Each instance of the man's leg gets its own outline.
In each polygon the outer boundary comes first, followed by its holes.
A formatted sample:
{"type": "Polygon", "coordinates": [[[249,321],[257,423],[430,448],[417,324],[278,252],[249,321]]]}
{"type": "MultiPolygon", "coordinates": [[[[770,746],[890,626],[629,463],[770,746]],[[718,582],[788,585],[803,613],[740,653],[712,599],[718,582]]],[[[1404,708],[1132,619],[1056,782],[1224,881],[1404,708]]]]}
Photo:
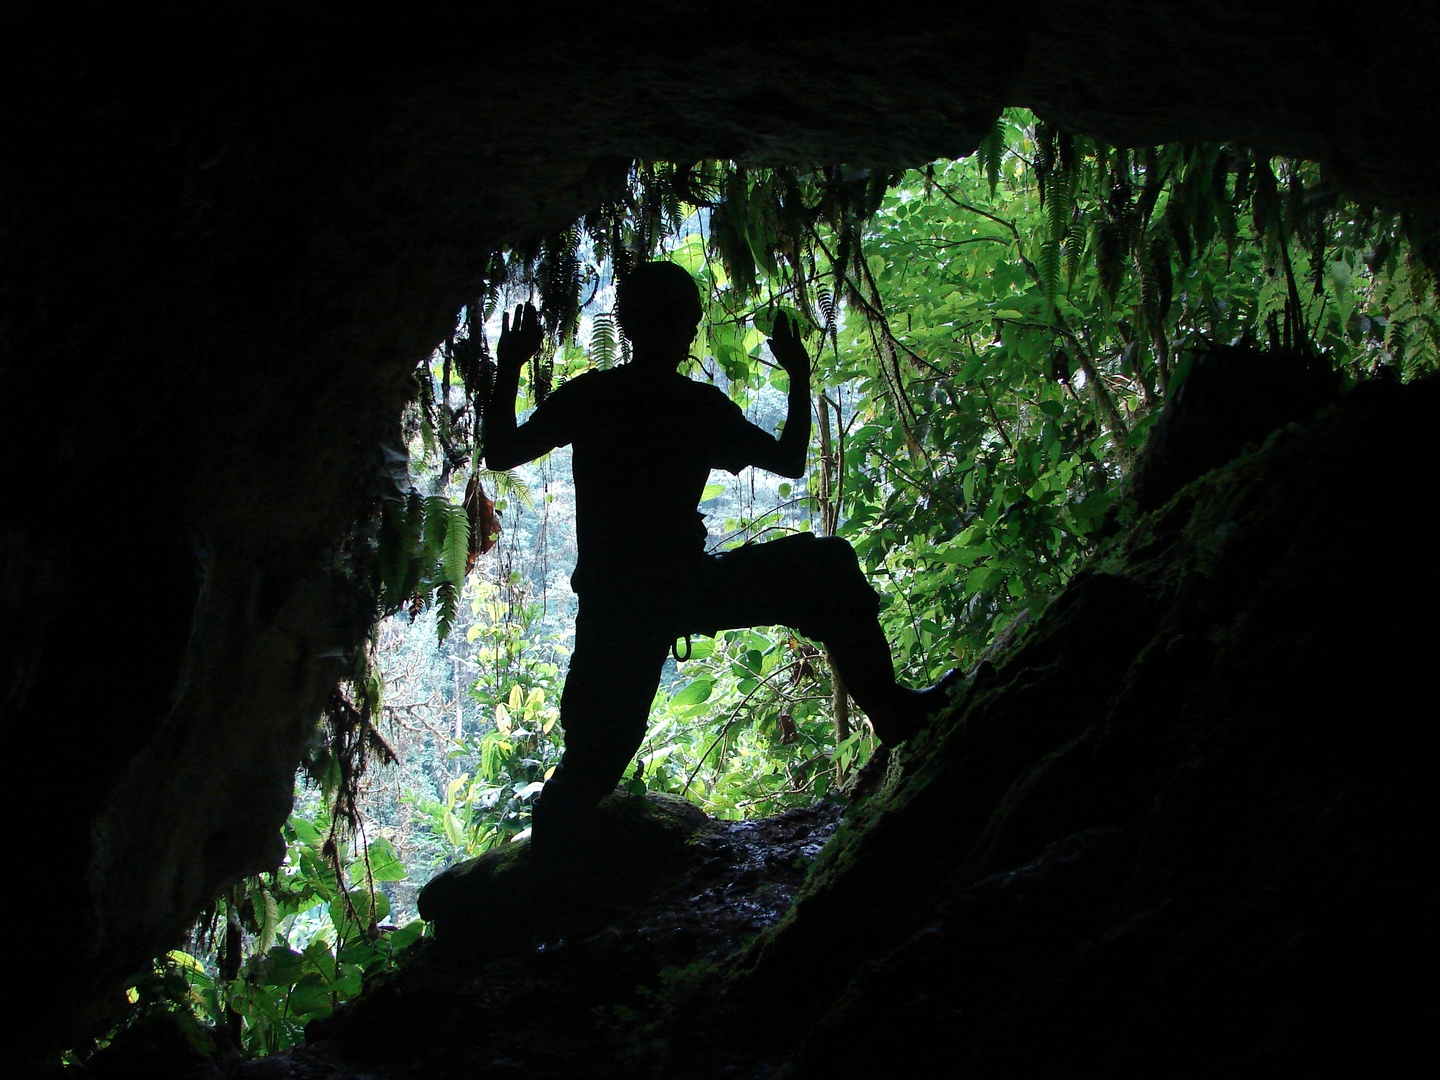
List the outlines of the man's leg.
{"type": "Polygon", "coordinates": [[[946,705],[952,677],[927,690],[912,690],[897,683],[888,644],[878,622],[879,598],[866,579],[851,546],[845,540],[802,534],[777,541],[744,547],[717,557],[703,615],[719,629],[781,623],[824,643],[851,696],[868,715],[882,743],[900,742],[925,724],[930,714],[946,705]]]}
{"type": "Polygon", "coordinates": [[[565,734],[565,748],[560,765],[546,783],[532,814],[532,835],[538,849],[561,844],[578,832],[599,802],[614,790],[644,739],[649,713],[670,639],[656,621],[618,603],[587,603],[583,598],[576,623],[575,643],[562,696],[560,721],[565,734]]]}

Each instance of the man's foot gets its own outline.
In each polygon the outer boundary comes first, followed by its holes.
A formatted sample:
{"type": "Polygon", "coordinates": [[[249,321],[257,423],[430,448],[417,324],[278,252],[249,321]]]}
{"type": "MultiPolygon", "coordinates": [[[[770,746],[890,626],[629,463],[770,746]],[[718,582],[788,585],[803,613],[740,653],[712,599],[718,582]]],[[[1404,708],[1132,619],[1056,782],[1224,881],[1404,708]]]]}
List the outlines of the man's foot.
{"type": "Polygon", "coordinates": [[[951,669],[936,685],[919,692],[925,703],[927,722],[938,713],[950,707],[953,702],[953,691],[964,683],[964,673],[960,668],[951,669]]]}
{"type": "Polygon", "coordinates": [[[891,716],[883,717],[871,716],[871,722],[881,743],[885,745],[895,745],[906,740],[928,725],[932,718],[951,704],[951,691],[963,682],[963,673],[959,668],[950,670],[935,686],[920,690],[898,687],[899,701],[891,716]]]}
{"type": "Polygon", "coordinates": [[[596,825],[594,807],[576,803],[564,798],[560,784],[551,792],[548,785],[532,809],[531,833],[529,845],[532,856],[539,862],[577,862],[591,846],[596,825]]]}

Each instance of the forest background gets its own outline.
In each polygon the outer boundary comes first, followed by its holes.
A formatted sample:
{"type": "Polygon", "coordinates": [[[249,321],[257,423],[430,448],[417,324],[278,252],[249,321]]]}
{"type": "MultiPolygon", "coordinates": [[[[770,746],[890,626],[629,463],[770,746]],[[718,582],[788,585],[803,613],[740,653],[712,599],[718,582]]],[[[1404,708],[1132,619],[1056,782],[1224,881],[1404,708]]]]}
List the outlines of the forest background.
{"type": "MultiPolygon", "coordinates": [[[[557,710],[575,614],[573,496],[566,448],[509,474],[486,473],[476,435],[494,372],[489,350],[502,309],[538,298],[548,341],[521,394],[530,409],[560,380],[626,359],[613,314],[613,279],[630,259],[667,258],[694,274],[707,306],[686,375],[718,384],[766,431],[780,425],[788,382],[762,343],[781,311],[800,321],[814,364],[815,433],[807,477],[793,483],[753,471],[714,475],[705,495],[712,551],[804,530],[847,538],[883,599],[882,620],[903,681],[924,686],[952,667],[971,668],[1000,633],[1023,629],[1104,538],[1117,494],[1160,409],[1182,386],[1191,361],[1213,345],[1251,341],[1305,353],[1349,382],[1371,377],[1412,378],[1436,368],[1440,335],[1433,271],[1418,259],[1405,218],[1346,204],[1320,168],[1218,143],[1120,149],[1051,130],[1024,111],[1006,111],[973,156],[916,170],[762,168],[729,162],[635,163],[626,195],[535,248],[496,253],[487,289],[460,313],[454,334],[422,365],[378,518],[356,538],[350,560],[386,615],[322,723],[298,784],[281,867],[235,885],[130,994],[137,1008],[177,1011],[196,1035],[253,1055],[285,1048],[425,932],[414,911],[417,889],[446,866],[527,835],[530,806],[562,751],[557,710]]],[[[835,791],[874,750],[873,736],[817,645],[784,628],[756,628],[678,643],[652,707],[648,736],[626,785],[685,796],[718,817],[764,816],[835,791]]],[[[1284,392],[1260,362],[1234,395],[1284,392]]]]}

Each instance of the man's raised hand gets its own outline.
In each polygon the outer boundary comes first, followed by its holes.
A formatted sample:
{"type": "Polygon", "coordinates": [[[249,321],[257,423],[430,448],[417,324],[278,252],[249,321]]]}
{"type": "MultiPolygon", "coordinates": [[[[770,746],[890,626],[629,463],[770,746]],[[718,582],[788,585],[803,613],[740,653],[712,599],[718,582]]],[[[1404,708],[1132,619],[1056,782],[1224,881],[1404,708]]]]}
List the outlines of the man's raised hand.
{"type": "Polygon", "coordinates": [[[776,360],[793,380],[800,379],[808,383],[810,372],[810,359],[801,340],[799,326],[790,320],[786,314],[782,312],[777,317],[774,324],[772,335],[768,342],[769,349],[776,360]]]}
{"type": "Polygon", "coordinates": [[[516,306],[513,318],[507,313],[502,316],[502,331],[496,346],[496,365],[503,370],[518,370],[539,352],[543,339],[543,333],[537,311],[531,302],[516,306]]]}

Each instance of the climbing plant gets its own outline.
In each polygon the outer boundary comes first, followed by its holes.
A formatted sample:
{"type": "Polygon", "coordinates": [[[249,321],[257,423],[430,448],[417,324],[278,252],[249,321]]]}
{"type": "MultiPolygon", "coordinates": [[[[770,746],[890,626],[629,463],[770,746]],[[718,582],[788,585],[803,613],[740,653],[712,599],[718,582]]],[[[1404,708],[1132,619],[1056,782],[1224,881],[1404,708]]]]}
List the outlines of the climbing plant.
{"type": "Polygon", "coordinates": [[[418,920],[400,928],[385,924],[391,904],[381,885],[405,879],[407,872],[387,840],[378,836],[365,845],[335,844],[324,803],[316,801],[312,814],[293,814],[284,829],[287,856],[277,870],[242,881],[220,896],[192,931],[187,947],[168,951],[131,991],[132,1000],[146,1009],[167,1009],[190,1021],[193,1039],[203,1046],[217,1044],[250,1056],[272,1053],[302,1042],[305,1023],[329,1013],[360,990],[365,978],[392,967],[399,953],[419,939],[424,927],[418,920]]]}

